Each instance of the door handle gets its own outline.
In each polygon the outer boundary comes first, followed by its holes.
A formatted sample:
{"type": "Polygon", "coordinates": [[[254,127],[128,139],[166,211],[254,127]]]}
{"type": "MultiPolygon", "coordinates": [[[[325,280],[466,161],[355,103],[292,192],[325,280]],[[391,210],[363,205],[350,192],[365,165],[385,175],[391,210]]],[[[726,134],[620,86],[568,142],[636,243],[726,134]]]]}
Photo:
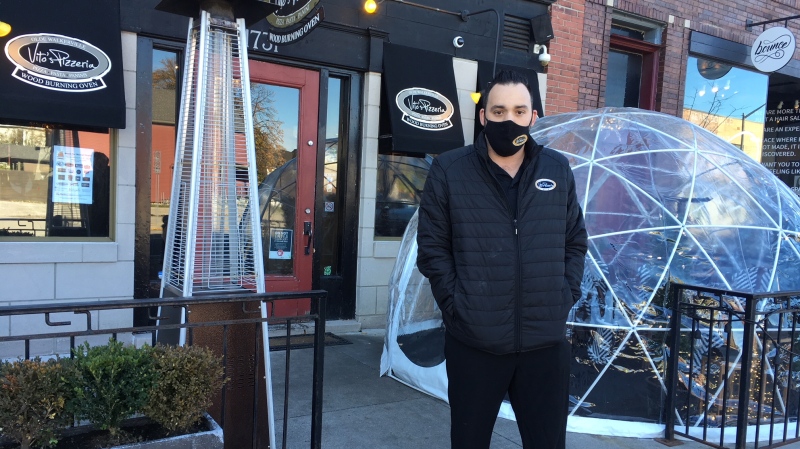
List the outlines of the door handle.
{"type": "Polygon", "coordinates": [[[305,248],[305,255],[310,255],[311,246],[313,238],[313,232],[312,227],[310,221],[305,221],[304,224],[303,235],[308,236],[307,244],[305,248]]]}

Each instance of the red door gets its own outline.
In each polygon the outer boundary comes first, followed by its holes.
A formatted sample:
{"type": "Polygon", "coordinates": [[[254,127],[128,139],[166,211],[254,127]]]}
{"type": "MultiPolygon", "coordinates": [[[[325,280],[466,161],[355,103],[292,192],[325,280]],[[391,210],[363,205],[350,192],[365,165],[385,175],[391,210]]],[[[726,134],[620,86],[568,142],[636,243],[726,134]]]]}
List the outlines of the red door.
{"type": "MultiPolygon", "coordinates": [[[[254,132],[264,255],[266,291],[270,292],[311,290],[312,281],[312,259],[318,120],[319,72],[256,61],[250,61],[251,93],[254,118],[254,132]]],[[[272,312],[273,316],[294,316],[310,312],[310,300],[279,301],[272,312]]]]}

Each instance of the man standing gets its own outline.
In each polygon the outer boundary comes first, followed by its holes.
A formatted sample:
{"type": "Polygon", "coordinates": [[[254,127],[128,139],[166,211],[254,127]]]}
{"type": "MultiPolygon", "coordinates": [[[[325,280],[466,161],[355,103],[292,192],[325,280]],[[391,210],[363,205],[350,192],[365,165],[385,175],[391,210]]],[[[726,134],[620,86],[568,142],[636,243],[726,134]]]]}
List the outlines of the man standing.
{"type": "Polygon", "coordinates": [[[429,279],[446,327],[445,350],[449,402],[451,409],[451,444],[453,449],[489,448],[495,420],[504,397],[508,393],[525,449],[563,449],[565,445],[570,347],[565,338],[567,314],[579,296],[588,240],[571,170],[565,156],[535,143],[528,133],[537,117],[528,81],[519,73],[501,70],[489,86],[479,116],[484,129],[474,144],[439,155],[430,168],[419,211],[417,267],[429,279]]]}

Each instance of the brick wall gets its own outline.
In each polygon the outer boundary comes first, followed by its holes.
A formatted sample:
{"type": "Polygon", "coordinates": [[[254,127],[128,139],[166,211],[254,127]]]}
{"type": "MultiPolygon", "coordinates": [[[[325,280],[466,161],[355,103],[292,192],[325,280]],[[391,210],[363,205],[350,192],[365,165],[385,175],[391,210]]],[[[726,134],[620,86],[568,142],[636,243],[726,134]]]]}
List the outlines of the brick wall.
{"type": "MultiPolygon", "coordinates": [[[[551,114],[604,107],[607,56],[612,14],[614,10],[629,13],[666,24],[662,37],[663,48],[661,56],[655,109],[673,115],[682,115],[683,86],[690,34],[693,30],[750,46],[761,31],[761,26],[747,32],[744,25],[747,19],[757,22],[800,14],[800,0],[661,0],[657,2],[650,0],[560,0],[553,5],[551,11],[555,37],[551,43],[552,60],[548,69],[548,86],[546,113],[551,114]]],[[[800,20],[789,21],[789,28],[800,37],[800,20]]],[[[794,58],[800,59],[800,51],[794,58]]]]}
{"type": "Polygon", "coordinates": [[[545,114],[550,115],[577,110],[579,96],[577,86],[580,80],[581,75],[575,68],[581,65],[582,40],[583,38],[580,25],[584,19],[585,0],[562,0],[552,5],[551,18],[554,31],[554,38],[550,43],[548,50],[552,57],[550,64],[546,69],[548,91],[546,97],[545,114]]]}

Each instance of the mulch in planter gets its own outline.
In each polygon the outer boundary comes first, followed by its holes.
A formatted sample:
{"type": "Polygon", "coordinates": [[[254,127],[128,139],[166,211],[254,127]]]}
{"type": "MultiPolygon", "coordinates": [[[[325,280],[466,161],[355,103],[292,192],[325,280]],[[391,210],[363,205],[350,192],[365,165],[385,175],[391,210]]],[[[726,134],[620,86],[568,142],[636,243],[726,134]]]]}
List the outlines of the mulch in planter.
{"type": "MultiPolygon", "coordinates": [[[[145,441],[149,441],[182,435],[208,431],[210,427],[204,417],[187,432],[178,432],[170,434],[161,426],[146,418],[135,418],[123,422],[122,431],[117,439],[112,439],[107,431],[101,430],[93,430],[88,426],[68,429],[59,440],[58,444],[51,448],[55,449],[100,449],[145,441]]],[[[19,444],[0,438],[0,449],[14,449],[19,448],[19,444]]]]}

